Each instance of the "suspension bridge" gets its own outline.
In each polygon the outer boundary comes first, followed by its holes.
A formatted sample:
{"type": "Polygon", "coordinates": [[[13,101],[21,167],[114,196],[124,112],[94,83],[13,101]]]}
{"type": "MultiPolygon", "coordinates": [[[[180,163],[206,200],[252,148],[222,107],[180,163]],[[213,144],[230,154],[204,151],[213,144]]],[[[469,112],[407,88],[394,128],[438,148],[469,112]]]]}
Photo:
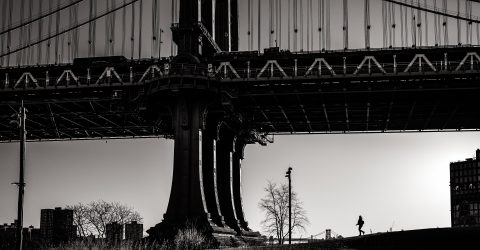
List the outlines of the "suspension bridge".
{"type": "Polygon", "coordinates": [[[478,131],[480,127],[478,103],[480,24],[474,10],[480,10],[480,2],[467,0],[366,0],[362,1],[298,0],[215,0],[104,0],[41,0],[1,0],[0,62],[0,142],[18,141],[18,128],[7,122],[23,102],[27,109],[27,139],[33,141],[163,137],[175,139],[174,168],[171,196],[163,222],[148,231],[152,237],[160,237],[187,220],[195,220],[219,239],[234,235],[242,239],[259,240],[260,234],[249,227],[243,212],[241,190],[241,165],[245,145],[256,143],[266,145],[273,142],[272,135],[283,134],[478,131]]]}

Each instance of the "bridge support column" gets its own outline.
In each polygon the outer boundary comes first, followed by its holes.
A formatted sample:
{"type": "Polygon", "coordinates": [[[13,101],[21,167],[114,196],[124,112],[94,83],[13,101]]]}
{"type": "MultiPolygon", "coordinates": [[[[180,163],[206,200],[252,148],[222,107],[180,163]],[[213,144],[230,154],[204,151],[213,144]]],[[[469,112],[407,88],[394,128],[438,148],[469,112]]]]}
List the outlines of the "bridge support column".
{"type": "Polygon", "coordinates": [[[161,240],[174,237],[178,228],[191,224],[206,234],[222,238],[237,234],[232,228],[225,227],[220,209],[215,205],[215,164],[213,160],[215,154],[214,141],[209,130],[205,128],[208,98],[197,93],[195,95],[179,94],[174,97],[170,106],[172,114],[175,139],[174,152],[174,164],[172,186],[168,205],[163,222],[147,231],[152,238],[161,240]],[[207,161],[203,161],[204,156],[207,161]]]}
{"type": "Polygon", "coordinates": [[[233,155],[234,133],[229,129],[225,123],[220,123],[218,126],[217,157],[217,167],[218,173],[217,178],[218,188],[218,192],[220,203],[220,207],[226,223],[230,227],[239,233],[240,233],[240,225],[236,215],[235,207],[233,197],[233,155]]]}

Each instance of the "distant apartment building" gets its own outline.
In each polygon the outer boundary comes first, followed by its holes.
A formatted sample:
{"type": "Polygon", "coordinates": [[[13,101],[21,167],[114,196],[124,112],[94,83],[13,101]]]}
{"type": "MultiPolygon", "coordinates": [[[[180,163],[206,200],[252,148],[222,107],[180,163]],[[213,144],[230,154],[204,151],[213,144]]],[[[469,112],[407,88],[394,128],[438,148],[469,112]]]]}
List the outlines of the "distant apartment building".
{"type": "Polygon", "coordinates": [[[120,224],[116,222],[114,222],[106,225],[106,238],[108,242],[113,243],[119,242],[123,240],[123,224],[120,224]]]}
{"type": "Polygon", "coordinates": [[[451,223],[452,227],[462,227],[480,225],[480,149],[476,149],[476,158],[469,158],[464,161],[454,162],[450,164],[450,180],[451,202],[451,223]]]}
{"type": "Polygon", "coordinates": [[[127,224],[125,224],[125,239],[128,240],[138,240],[142,239],[143,235],[143,224],[138,224],[137,221],[132,221],[131,223],[127,224]]]}
{"type": "MultiPolygon", "coordinates": [[[[17,220],[14,221],[16,222],[9,224],[5,223],[5,224],[0,225],[0,249],[12,249],[15,244],[16,240],[16,236],[17,220]]],[[[27,228],[23,228],[23,238],[25,242],[28,242],[39,241],[41,238],[40,230],[35,228],[31,226],[27,228]]]]}
{"type": "Polygon", "coordinates": [[[54,243],[65,242],[76,238],[76,233],[77,229],[75,225],[73,225],[73,210],[65,209],[60,208],[59,206],[54,209],[42,209],[41,212],[40,225],[40,229],[42,237],[45,241],[54,243]]]}

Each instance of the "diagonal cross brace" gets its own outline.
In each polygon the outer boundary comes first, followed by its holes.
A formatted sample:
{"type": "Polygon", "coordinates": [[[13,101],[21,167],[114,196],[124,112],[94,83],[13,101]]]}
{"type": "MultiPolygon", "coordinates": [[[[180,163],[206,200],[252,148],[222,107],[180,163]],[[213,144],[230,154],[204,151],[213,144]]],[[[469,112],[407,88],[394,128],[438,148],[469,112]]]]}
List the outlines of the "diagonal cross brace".
{"type": "Polygon", "coordinates": [[[465,64],[465,63],[470,57],[470,70],[473,70],[474,61],[475,57],[479,62],[480,60],[480,56],[475,52],[469,52],[462,60],[458,66],[455,70],[455,71],[459,71],[461,67],[465,64]]]}
{"type": "Polygon", "coordinates": [[[278,64],[277,60],[268,60],[264,67],[262,69],[257,76],[257,78],[260,78],[268,67],[270,66],[270,77],[273,77],[274,70],[274,66],[275,67],[281,72],[284,77],[288,77],[288,76],[284,71],[282,67],[278,64]]]}
{"type": "Polygon", "coordinates": [[[371,71],[371,65],[372,61],[382,72],[382,73],[386,74],[386,72],[380,64],[376,59],[374,56],[365,56],[365,57],[362,61],[357,67],[356,72],[355,70],[354,75],[358,74],[359,72],[368,61],[368,72],[370,75],[371,71]]]}
{"type": "Polygon", "coordinates": [[[430,61],[425,55],[426,54],[416,54],[415,56],[404,71],[405,73],[410,71],[410,69],[417,60],[418,60],[419,66],[419,72],[422,72],[422,59],[426,62],[429,67],[435,72],[437,71],[436,69],[430,61]]]}
{"type": "Polygon", "coordinates": [[[335,76],[336,74],[333,69],[327,61],[323,58],[316,58],[315,60],[309,68],[305,74],[305,76],[307,76],[313,71],[314,67],[318,64],[318,70],[320,75],[322,75],[322,62],[326,67],[329,71],[330,71],[331,75],[335,76]]]}
{"type": "Polygon", "coordinates": [[[239,74],[237,72],[233,67],[230,62],[221,62],[218,68],[216,69],[215,73],[217,76],[219,72],[223,69],[223,72],[224,78],[227,78],[227,70],[230,69],[230,71],[234,74],[236,78],[240,78],[239,74]]]}

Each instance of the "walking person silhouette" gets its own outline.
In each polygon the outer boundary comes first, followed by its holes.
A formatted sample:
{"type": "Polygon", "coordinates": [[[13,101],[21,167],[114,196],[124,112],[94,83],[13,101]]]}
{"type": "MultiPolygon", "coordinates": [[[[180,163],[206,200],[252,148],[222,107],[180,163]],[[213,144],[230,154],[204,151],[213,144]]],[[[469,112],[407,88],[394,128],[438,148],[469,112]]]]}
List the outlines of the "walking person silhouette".
{"type": "Polygon", "coordinates": [[[356,225],[358,225],[359,235],[360,237],[363,233],[364,236],[365,232],[362,229],[363,226],[365,222],[364,222],[362,217],[360,214],[358,221],[356,225]]]}

